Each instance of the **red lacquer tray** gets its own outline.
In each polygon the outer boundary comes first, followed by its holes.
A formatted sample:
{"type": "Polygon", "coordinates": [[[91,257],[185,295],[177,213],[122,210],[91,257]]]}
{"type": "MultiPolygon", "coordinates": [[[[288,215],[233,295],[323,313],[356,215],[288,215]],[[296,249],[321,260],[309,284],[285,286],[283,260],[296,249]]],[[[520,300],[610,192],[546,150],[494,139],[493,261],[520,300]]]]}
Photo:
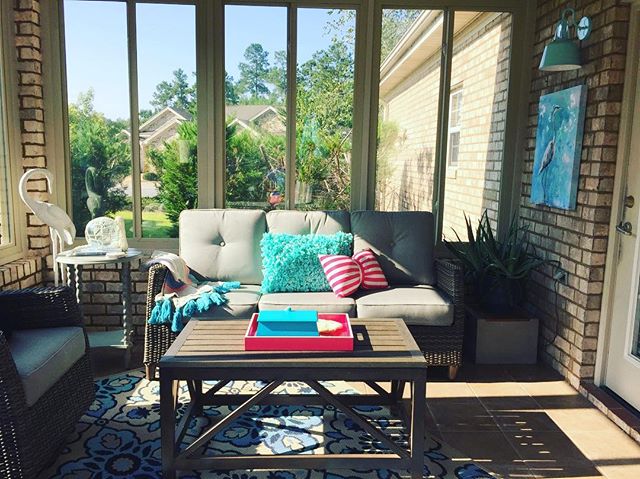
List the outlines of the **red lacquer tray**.
{"type": "Polygon", "coordinates": [[[312,336],[314,337],[274,336],[256,336],[258,313],[254,313],[251,319],[246,333],[244,339],[245,350],[250,351],[353,351],[353,334],[348,314],[318,314],[319,319],[331,320],[339,322],[344,326],[340,329],[331,335],[312,336]]]}

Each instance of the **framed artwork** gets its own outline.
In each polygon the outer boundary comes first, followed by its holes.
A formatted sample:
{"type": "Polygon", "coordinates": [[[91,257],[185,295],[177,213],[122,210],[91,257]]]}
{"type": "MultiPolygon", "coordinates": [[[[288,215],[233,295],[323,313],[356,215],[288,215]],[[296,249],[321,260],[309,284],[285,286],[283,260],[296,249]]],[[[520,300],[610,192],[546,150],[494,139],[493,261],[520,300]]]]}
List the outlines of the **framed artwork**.
{"type": "Polygon", "coordinates": [[[531,193],[530,199],[533,204],[541,204],[566,210],[575,209],[576,202],[586,105],[586,86],[581,85],[545,95],[540,97],[531,193]]]}

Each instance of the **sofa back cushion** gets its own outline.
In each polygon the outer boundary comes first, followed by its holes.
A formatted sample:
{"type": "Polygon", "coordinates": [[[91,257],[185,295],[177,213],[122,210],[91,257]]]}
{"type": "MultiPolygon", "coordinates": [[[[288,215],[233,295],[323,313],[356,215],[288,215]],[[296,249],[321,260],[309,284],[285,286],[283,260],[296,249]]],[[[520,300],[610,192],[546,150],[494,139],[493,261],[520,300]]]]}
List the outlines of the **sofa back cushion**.
{"type": "Polygon", "coordinates": [[[435,284],[435,278],[433,260],[434,238],[434,218],[430,212],[393,212],[371,211],[359,211],[351,213],[351,226],[354,237],[354,252],[368,248],[372,249],[378,256],[379,263],[387,279],[390,284],[435,284]]]}
{"type": "Polygon", "coordinates": [[[305,234],[315,234],[330,235],[340,232],[351,232],[349,211],[303,211],[281,210],[273,210],[266,215],[267,219],[267,228],[270,233],[305,234]]]}
{"type": "Polygon", "coordinates": [[[266,220],[264,210],[246,210],[218,209],[216,210],[186,210],[181,213],[179,223],[179,236],[180,254],[191,268],[199,273],[215,280],[230,281],[239,281],[245,284],[260,284],[262,280],[262,268],[260,250],[260,242],[266,230],[266,220]]]}

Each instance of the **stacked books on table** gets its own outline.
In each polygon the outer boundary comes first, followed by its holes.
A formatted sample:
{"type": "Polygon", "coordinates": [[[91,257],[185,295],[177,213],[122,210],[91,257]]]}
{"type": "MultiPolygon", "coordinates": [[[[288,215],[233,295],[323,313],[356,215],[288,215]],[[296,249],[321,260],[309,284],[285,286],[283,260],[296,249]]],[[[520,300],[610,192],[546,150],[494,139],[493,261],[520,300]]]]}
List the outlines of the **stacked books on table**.
{"type": "Polygon", "coordinates": [[[285,310],[271,310],[253,314],[244,339],[245,350],[280,351],[353,351],[353,334],[348,314],[320,313],[316,311],[296,311],[289,308],[285,310]]]}

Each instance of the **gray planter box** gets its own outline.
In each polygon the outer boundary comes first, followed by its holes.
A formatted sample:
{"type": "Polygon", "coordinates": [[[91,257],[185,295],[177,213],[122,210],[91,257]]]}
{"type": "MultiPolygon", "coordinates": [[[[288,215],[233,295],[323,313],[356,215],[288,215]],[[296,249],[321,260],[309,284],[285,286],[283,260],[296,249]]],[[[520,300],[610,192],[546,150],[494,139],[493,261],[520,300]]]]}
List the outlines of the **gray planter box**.
{"type": "Polygon", "coordinates": [[[515,314],[511,316],[495,316],[479,311],[474,308],[467,308],[466,339],[467,353],[478,364],[535,364],[537,360],[537,353],[539,322],[537,318],[528,317],[524,314],[515,314]]]}

